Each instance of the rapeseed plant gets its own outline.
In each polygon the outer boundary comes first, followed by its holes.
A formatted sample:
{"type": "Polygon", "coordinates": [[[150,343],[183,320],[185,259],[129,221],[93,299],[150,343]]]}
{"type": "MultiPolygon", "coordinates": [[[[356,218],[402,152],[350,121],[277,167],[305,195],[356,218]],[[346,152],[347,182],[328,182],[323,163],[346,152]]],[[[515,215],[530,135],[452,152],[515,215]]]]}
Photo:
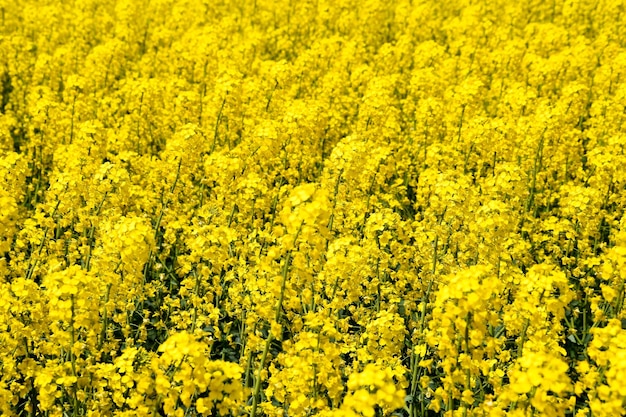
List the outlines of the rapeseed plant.
{"type": "Polygon", "coordinates": [[[624,356],[626,243],[625,113],[626,52],[623,0],[530,2],[484,1],[357,1],[43,0],[0,1],[0,292],[0,414],[11,416],[361,416],[611,416],[625,414],[624,356]]]}

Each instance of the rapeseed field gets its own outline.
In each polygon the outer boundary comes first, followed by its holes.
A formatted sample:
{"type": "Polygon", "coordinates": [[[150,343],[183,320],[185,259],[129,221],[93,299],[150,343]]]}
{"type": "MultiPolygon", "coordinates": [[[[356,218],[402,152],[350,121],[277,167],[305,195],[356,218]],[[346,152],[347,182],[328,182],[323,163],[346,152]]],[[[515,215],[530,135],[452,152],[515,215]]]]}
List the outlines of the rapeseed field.
{"type": "Polygon", "coordinates": [[[0,414],[5,416],[88,417],[129,416],[338,416],[540,416],[611,417],[626,415],[626,215],[626,1],[617,0],[0,0],[0,414]]]}

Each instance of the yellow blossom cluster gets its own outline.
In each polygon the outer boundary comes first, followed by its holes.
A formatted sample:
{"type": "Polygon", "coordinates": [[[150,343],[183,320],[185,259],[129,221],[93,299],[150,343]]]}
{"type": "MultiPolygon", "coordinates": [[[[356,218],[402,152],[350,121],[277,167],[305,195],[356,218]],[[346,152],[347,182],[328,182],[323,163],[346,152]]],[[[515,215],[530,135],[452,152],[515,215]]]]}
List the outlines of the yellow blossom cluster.
{"type": "Polygon", "coordinates": [[[626,0],[333,0],[0,0],[0,415],[24,417],[277,416],[569,416],[578,417],[626,415],[626,153],[626,0]]]}

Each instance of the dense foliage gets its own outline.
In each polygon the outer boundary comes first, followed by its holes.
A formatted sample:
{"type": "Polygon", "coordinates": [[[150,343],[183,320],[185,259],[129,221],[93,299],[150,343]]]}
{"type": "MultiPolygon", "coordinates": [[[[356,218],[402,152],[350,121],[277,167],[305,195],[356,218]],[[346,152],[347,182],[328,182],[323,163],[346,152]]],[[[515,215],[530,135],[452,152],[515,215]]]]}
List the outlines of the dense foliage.
{"type": "Polygon", "coordinates": [[[379,416],[616,416],[626,414],[626,313],[623,308],[626,273],[626,21],[624,0],[394,0],[0,0],[0,414],[20,416],[379,416]]]}

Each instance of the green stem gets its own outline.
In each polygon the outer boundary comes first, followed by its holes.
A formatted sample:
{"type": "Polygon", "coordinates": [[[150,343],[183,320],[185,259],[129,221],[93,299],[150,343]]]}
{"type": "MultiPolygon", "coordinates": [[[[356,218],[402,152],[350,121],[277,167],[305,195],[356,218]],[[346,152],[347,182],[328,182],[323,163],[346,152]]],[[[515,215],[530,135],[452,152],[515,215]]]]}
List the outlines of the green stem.
{"type": "MultiPolygon", "coordinates": [[[[71,307],[70,330],[70,347],[69,351],[72,373],[75,378],[78,378],[76,368],[76,363],[74,354],[73,350],[75,342],[75,299],[73,293],[71,296],[71,307]]],[[[75,417],[78,415],[78,401],[76,389],[76,383],[73,383],[73,408],[72,415],[75,417]]]]}
{"type": "Polygon", "coordinates": [[[260,389],[261,383],[261,373],[265,365],[266,360],[270,345],[273,339],[271,332],[270,332],[266,341],[265,345],[260,362],[255,375],[255,379],[253,391],[252,408],[250,413],[250,417],[256,417],[260,389]]]}
{"type": "MultiPolygon", "coordinates": [[[[255,381],[253,390],[252,407],[250,414],[250,417],[255,417],[257,411],[261,382],[261,373],[265,365],[267,356],[271,343],[273,340],[273,336],[270,330],[255,377],[255,381]]],[[[281,317],[283,299],[284,301],[284,296],[289,268],[291,261],[291,250],[287,254],[281,275],[282,276],[281,289],[278,302],[276,306],[275,321],[279,324],[281,317]]],[[[294,237],[293,245],[295,246],[304,223],[302,222],[294,237]]]]}

